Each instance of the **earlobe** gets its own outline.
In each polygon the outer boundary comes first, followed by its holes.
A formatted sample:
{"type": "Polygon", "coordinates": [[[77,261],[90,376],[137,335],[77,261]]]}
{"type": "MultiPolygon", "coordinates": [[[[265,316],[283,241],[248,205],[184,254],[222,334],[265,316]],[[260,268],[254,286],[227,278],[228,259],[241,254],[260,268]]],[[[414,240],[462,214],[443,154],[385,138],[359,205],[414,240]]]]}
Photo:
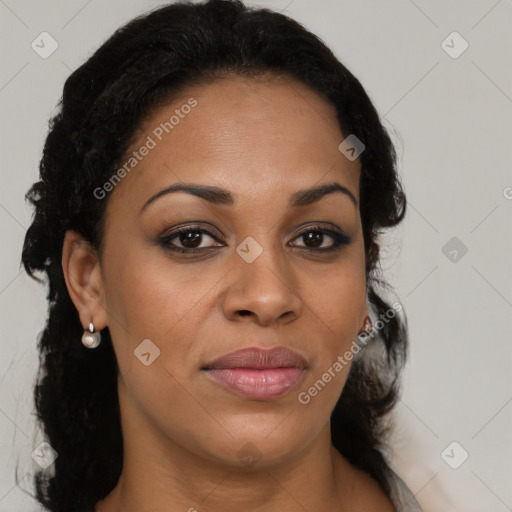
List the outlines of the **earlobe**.
{"type": "Polygon", "coordinates": [[[93,322],[96,330],[99,331],[107,325],[107,320],[104,305],[104,299],[103,286],[97,253],[81,235],[74,231],[67,230],[64,239],[62,253],[62,266],[65,280],[69,295],[77,310],[84,330],[93,322]]]}

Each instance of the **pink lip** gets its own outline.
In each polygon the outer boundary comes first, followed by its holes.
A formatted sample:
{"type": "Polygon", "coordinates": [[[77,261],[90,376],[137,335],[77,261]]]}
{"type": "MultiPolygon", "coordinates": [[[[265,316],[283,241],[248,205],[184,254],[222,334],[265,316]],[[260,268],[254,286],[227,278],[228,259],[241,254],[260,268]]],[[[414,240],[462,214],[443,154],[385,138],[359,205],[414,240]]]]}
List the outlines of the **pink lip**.
{"type": "Polygon", "coordinates": [[[267,400],[275,398],[284,394],[298,383],[307,366],[303,358],[291,350],[285,347],[275,347],[271,349],[262,349],[255,346],[229,353],[208,364],[203,368],[209,376],[222,386],[236,394],[252,399],[267,400]]]}

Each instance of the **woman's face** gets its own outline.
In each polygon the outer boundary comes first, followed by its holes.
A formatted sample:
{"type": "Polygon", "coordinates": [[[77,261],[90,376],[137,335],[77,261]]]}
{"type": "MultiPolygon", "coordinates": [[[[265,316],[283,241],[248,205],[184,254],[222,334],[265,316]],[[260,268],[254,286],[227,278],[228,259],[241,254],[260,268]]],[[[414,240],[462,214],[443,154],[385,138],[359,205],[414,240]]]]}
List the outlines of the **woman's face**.
{"type": "Polygon", "coordinates": [[[239,465],[256,458],[262,466],[292,458],[328,429],[329,418],[349,373],[351,363],[333,372],[333,365],[348,349],[362,327],[367,312],[364,246],[359,211],[359,160],[350,161],[337,149],[343,138],[332,106],[309,88],[293,80],[230,76],[206,85],[187,88],[181,96],[146,119],[126,157],[125,174],[108,197],[104,243],[100,266],[105,316],[119,364],[119,392],[125,440],[161,444],[162,458],[184,451],[207,460],[239,465]],[[303,362],[278,354],[267,357],[252,353],[235,355],[215,364],[211,363],[228,353],[252,347],[266,350],[277,346],[291,349],[303,362]],[[324,194],[296,195],[301,191],[335,182],[347,190],[324,194]],[[198,195],[180,191],[156,194],[175,184],[216,188],[198,195]],[[331,368],[330,379],[324,378],[316,393],[307,391],[331,368]],[[350,237],[350,242],[337,245],[339,231],[350,237]],[[176,229],[189,226],[189,232],[176,235],[176,229]]]}

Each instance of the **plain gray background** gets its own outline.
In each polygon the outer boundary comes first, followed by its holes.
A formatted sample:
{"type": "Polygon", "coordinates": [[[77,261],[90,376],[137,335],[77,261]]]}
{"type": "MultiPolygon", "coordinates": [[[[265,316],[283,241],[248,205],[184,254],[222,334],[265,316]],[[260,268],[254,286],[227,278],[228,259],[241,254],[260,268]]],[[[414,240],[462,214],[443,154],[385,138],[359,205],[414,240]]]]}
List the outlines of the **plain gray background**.
{"type": "MultiPolygon", "coordinates": [[[[403,397],[396,410],[392,465],[413,491],[425,511],[512,511],[512,428],[511,339],[512,183],[511,162],[512,118],[511,1],[373,0],[267,0],[247,4],[265,6],[292,16],[321,37],[363,84],[396,143],[409,209],[403,224],[383,238],[382,266],[409,318],[411,347],[409,363],[404,374],[403,397]]],[[[38,176],[38,165],[49,119],[60,97],[65,78],[122,23],[163,2],[82,0],[37,2],[0,0],[0,32],[2,40],[0,91],[1,113],[1,168],[0,221],[2,237],[0,288],[1,335],[0,382],[0,512],[30,512],[38,507],[22,489],[30,489],[35,464],[30,455],[42,439],[34,424],[32,393],[37,367],[36,339],[44,324],[46,312],[45,289],[27,277],[20,267],[21,246],[32,215],[23,196],[38,176]],[[59,44],[55,52],[44,60],[30,45],[45,31],[59,44]],[[20,482],[16,487],[14,472],[18,462],[20,482]]]]}

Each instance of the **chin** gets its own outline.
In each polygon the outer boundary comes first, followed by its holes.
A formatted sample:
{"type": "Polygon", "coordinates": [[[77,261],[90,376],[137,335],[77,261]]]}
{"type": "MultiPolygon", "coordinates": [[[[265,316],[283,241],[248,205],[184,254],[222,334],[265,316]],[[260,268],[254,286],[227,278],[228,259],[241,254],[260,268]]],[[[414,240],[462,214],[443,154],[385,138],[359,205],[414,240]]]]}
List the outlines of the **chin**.
{"type": "Polygon", "coordinates": [[[261,430],[251,429],[251,434],[240,430],[238,435],[230,436],[228,433],[224,439],[213,446],[205,447],[209,454],[209,458],[221,464],[242,469],[255,470],[269,468],[289,461],[299,454],[308,445],[311,440],[302,436],[298,432],[283,428],[280,433],[278,426],[276,430],[274,425],[267,424],[267,428],[261,430]]]}

